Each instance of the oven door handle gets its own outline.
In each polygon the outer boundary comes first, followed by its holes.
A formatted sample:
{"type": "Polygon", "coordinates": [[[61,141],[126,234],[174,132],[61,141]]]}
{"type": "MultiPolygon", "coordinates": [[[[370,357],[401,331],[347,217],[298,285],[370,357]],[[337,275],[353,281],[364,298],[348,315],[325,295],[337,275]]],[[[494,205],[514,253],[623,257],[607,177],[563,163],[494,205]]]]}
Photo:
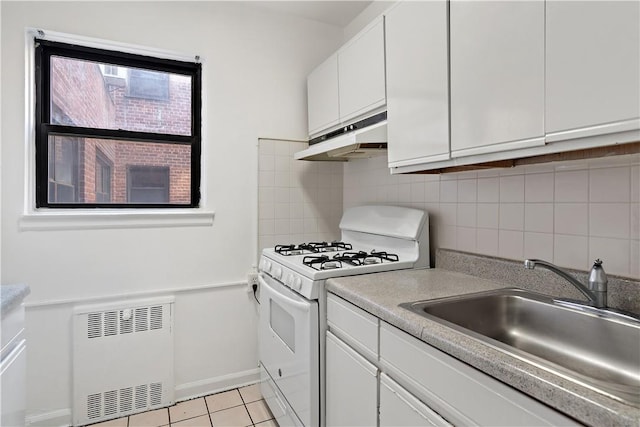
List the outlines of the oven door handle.
{"type": "Polygon", "coordinates": [[[264,279],[262,275],[258,275],[258,280],[261,287],[264,286],[269,291],[269,295],[273,295],[275,299],[279,299],[282,303],[299,309],[302,311],[309,311],[310,307],[310,303],[306,301],[299,301],[289,296],[283,294],[273,287],[264,279]]]}

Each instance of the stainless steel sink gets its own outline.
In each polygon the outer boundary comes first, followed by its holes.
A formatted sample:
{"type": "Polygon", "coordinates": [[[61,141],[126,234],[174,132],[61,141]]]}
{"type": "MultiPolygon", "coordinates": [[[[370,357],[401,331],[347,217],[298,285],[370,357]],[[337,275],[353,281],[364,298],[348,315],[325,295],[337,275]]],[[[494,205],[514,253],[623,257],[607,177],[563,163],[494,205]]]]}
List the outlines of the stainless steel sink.
{"type": "Polygon", "coordinates": [[[640,408],[640,323],[637,319],[612,312],[563,302],[535,293],[511,288],[441,299],[400,304],[405,308],[470,335],[502,351],[616,399],[640,408]]]}

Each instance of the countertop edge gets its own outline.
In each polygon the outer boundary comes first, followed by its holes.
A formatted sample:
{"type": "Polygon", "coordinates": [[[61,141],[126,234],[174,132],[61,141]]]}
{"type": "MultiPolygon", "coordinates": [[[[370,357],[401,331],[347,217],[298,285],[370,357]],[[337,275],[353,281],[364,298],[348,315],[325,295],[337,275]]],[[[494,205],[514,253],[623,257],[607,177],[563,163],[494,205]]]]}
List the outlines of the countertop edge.
{"type": "Polygon", "coordinates": [[[30,292],[30,286],[23,284],[11,284],[9,285],[4,285],[0,286],[0,318],[3,319],[14,309],[21,304],[24,299],[30,292]]]}

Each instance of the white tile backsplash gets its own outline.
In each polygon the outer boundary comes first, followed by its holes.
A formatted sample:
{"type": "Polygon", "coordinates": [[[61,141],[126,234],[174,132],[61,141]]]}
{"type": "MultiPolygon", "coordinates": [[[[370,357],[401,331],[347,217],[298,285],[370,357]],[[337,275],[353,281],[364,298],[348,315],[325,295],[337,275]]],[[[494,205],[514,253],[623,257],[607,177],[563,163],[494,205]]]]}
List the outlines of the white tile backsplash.
{"type": "Polygon", "coordinates": [[[480,202],[500,202],[500,182],[498,177],[492,177],[490,178],[479,178],[477,184],[477,200],[480,204],[480,202]]]}
{"type": "Polygon", "coordinates": [[[630,239],[640,240],[640,203],[632,203],[630,206],[630,239]]]}
{"type": "Polygon", "coordinates": [[[524,181],[524,175],[515,175],[511,176],[500,176],[500,203],[507,203],[524,202],[524,190],[525,186],[524,181]]]}
{"type": "Polygon", "coordinates": [[[606,272],[610,274],[628,276],[630,272],[630,241],[627,239],[618,239],[595,237],[589,238],[589,262],[599,258],[603,261],[603,266],[606,272]]]}
{"type": "Polygon", "coordinates": [[[554,197],[556,202],[588,202],[589,198],[589,189],[588,170],[571,170],[569,171],[557,171],[555,174],[555,192],[554,197]]]}
{"type": "Polygon", "coordinates": [[[630,204],[626,203],[591,203],[589,207],[589,235],[593,237],[603,237],[628,239],[630,235],[630,204]]]}
{"type": "Polygon", "coordinates": [[[499,228],[502,230],[524,230],[524,203],[500,203],[500,213],[499,228]]]}
{"type": "Polygon", "coordinates": [[[532,202],[554,202],[554,173],[536,173],[534,174],[529,174],[525,175],[525,202],[529,203],[532,202]]]}
{"type": "Polygon", "coordinates": [[[340,235],[338,224],[343,212],[343,194],[347,194],[347,190],[343,187],[343,165],[330,162],[310,162],[294,160],[293,154],[305,148],[305,144],[299,142],[266,140],[260,140],[258,150],[258,250],[278,244],[300,243],[304,241],[328,241],[338,239],[340,235]]]}
{"type": "Polygon", "coordinates": [[[477,218],[476,213],[477,208],[477,204],[473,203],[459,203],[457,209],[457,225],[461,227],[473,227],[475,230],[477,218]]]}
{"type": "Polygon", "coordinates": [[[469,252],[476,252],[476,228],[466,227],[457,227],[457,241],[456,248],[459,250],[469,252]]]}
{"type": "Polygon", "coordinates": [[[552,233],[546,233],[524,232],[524,258],[535,258],[547,260],[553,259],[554,237],[552,233]]]}
{"type": "Polygon", "coordinates": [[[497,203],[477,203],[477,227],[482,228],[499,229],[499,211],[500,205],[497,203]]]}
{"type": "Polygon", "coordinates": [[[499,230],[495,229],[489,229],[477,228],[477,234],[476,249],[478,253],[493,256],[498,256],[498,246],[499,230]]]}
{"type": "Polygon", "coordinates": [[[631,202],[640,202],[640,166],[632,166],[630,170],[630,186],[631,190],[630,199],[631,202]]]}
{"type": "Polygon", "coordinates": [[[500,257],[519,260],[523,258],[524,232],[520,231],[504,230],[499,230],[498,254],[500,257]]]}
{"type": "Polygon", "coordinates": [[[640,278],[639,240],[640,236],[640,156],[632,155],[625,159],[563,161],[540,165],[440,175],[390,175],[384,158],[352,161],[344,164],[344,208],[369,203],[395,204],[424,208],[430,213],[433,247],[451,248],[513,259],[536,256],[566,267],[589,270],[594,253],[604,259],[607,272],[640,278]],[[425,197],[418,195],[423,187],[425,197]]]}
{"type": "Polygon", "coordinates": [[[566,234],[587,236],[589,232],[589,223],[588,218],[589,208],[587,203],[555,203],[554,208],[554,232],[558,234],[566,234]]]}
{"type": "Polygon", "coordinates": [[[466,179],[458,181],[458,203],[476,203],[477,199],[477,179],[466,179]]]}
{"type": "Polygon", "coordinates": [[[588,237],[584,236],[565,235],[561,234],[554,234],[554,254],[553,263],[563,267],[585,270],[590,269],[589,260],[589,254],[588,247],[589,241],[588,237]]]}
{"type": "Polygon", "coordinates": [[[443,180],[440,184],[440,202],[449,203],[453,202],[457,202],[458,180],[443,180]]]}
{"type": "Polygon", "coordinates": [[[554,227],[554,207],[553,203],[525,203],[525,231],[545,233],[553,233],[554,227]]]}
{"type": "Polygon", "coordinates": [[[640,240],[630,240],[630,277],[640,277],[640,240]]]}
{"type": "Polygon", "coordinates": [[[589,202],[630,202],[630,167],[611,167],[607,168],[589,169],[589,202]]]}

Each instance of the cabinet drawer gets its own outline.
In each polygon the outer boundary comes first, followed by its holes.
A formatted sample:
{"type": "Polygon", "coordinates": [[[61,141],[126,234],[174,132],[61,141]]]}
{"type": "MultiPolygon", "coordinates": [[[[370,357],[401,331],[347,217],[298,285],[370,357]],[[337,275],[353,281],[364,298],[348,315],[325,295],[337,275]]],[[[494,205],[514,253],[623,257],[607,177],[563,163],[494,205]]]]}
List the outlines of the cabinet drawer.
{"type": "Polygon", "coordinates": [[[380,365],[384,371],[453,424],[471,425],[512,426],[577,425],[574,421],[518,391],[411,336],[383,322],[380,329],[380,365]]]}
{"type": "Polygon", "coordinates": [[[372,315],[348,302],[332,294],[328,294],[327,301],[327,321],[329,330],[369,359],[375,361],[378,354],[378,318],[372,315]]]}
{"type": "Polygon", "coordinates": [[[385,374],[381,372],[380,379],[380,427],[406,427],[429,426],[451,427],[451,425],[438,414],[415,397],[385,374]]]}

